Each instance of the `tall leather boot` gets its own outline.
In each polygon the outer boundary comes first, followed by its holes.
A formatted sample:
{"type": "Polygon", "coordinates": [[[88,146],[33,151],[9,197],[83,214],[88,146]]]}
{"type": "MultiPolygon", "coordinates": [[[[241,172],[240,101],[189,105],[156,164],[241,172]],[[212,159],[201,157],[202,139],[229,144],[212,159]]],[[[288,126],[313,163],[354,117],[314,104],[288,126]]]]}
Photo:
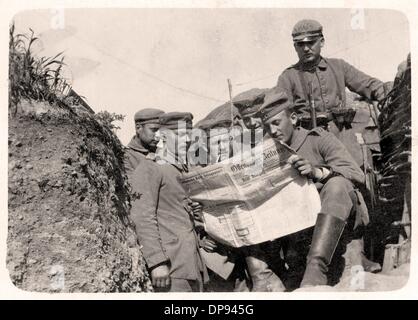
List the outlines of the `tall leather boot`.
{"type": "Polygon", "coordinates": [[[307,257],[307,266],[300,287],[307,287],[312,286],[327,285],[327,276],[328,268],[345,226],[346,222],[338,218],[328,214],[319,213],[317,218],[311,244],[310,250],[307,257]]]}
{"type": "Polygon", "coordinates": [[[258,257],[252,256],[247,256],[246,261],[248,270],[252,283],[252,292],[284,292],[286,288],[283,283],[280,279],[271,269],[266,262],[258,257]]]}

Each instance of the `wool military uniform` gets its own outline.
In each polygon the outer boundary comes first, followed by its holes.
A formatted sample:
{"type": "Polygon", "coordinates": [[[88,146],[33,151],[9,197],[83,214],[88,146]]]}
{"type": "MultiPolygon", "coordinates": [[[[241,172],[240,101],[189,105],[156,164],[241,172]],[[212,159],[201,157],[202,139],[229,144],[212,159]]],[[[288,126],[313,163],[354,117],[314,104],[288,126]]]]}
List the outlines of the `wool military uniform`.
{"type": "MultiPolygon", "coordinates": [[[[142,245],[149,248],[148,260],[153,262],[152,268],[163,263],[168,263],[170,267],[171,286],[168,290],[172,292],[185,291],[202,291],[204,282],[208,280],[207,271],[199,252],[199,247],[191,209],[189,205],[189,198],[180,182],[181,175],[187,170],[187,165],[183,163],[170,163],[164,158],[160,158],[158,151],[152,170],[137,168],[142,178],[137,180],[135,190],[140,190],[143,194],[137,204],[146,209],[145,213],[138,217],[142,223],[148,223],[150,231],[143,235],[142,245]],[[159,241],[152,235],[159,234],[159,241]],[[156,219],[157,224],[153,223],[156,219]]],[[[178,129],[179,122],[184,121],[187,128],[190,128],[193,116],[189,113],[173,112],[162,115],[159,120],[163,130],[178,129]]],[[[169,160],[177,159],[174,154],[169,160]]]]}
{"type": "Polygon", "coordinates": [[[182,172],[182,168],[169,164],[157,164],[151,160],[146,160],[131,173],[130,181],[133,191],[138,193],[139,199],[134,200],[132,204],[132,217],[137,227],[138,236],[143,249],[144,256],[149,268],[151,269],[164,263],[168,264],[170,268],[170,278],[175,279],[171,286],[170,291],[191,291],[201,291],[203,276],[206,280],[206,270],[201,259],[198,249],[198,243],[186,194],[178,180],[182,172]]]}
{"type": "MultiPolygon", "coordinates": [[[[304,63],[303,58],[296,64],[286,69],[279,77],[277,87],[281,90],[286,92],[289,98],[297,107],[302,126],[312,126],[311,109],[314,103],[317,116],[317,123],[324,126],[340,140],[366,175],[366,184],[360,188],[372,208],[375,204],[374,183],[375,179],[372,167],[373,163],[372,151],[379,151],[379,146],[375,144],[379,139],[375,117],[374,120],[370,109],[364,108],[355,108],[346,101],[346,88],[370,101],[382,101],[391,88],[381,81],[362,72],[341,59],[326,58],[319,56],[316,62],[308,60],[304,63]]],[[[304,19],[296,23],[292,31],[293,40],[296,46],[302,45],[304,49],[307,41],[316,48],[307,51],[311,54],[320,52],[317,41],[323,41],[322,27],[320,23],[314,20],[308,20],[304,19]]],[[[363,253],[359,253],[362,257],[362,263],[364,267],[372,270],[380,269],[379,265],[367,260],[363,253]]],[[[305,52],[299,49],[298,54],[305,52]]]]}
{"type": "MultiPolygon", "coordinates": [[[[163,264],[168,264],[170,271],[170,287],[167,289],[173,292],[201,291],[202,285],[202,275],[206,276],[205,269],[198,253],[196,237],[187,202],[187,196],[177,180],[180,170],[169,164],[165,165],[160,165],[155,162],[156,157],[154,153],[145,148],[138,136],[134,136],[125,151],[124,163],[133,194],[131,214],[142,249],[143,255],[149,269],[151,270],[163,264]]],[[[135,122],[142,124],[151,123],[160,125],[160,118],[164,113],[159,109],[143,109],[135,114],[135,122]]]]}
{"type": "MultiPolygon", "coordinates": [[[[137,166],[146,158],[153,160],[155,156],[153,152],[144,147],[139,137],[136,134],[131,140],[128,145],[125,149],[125,153],[124,162],[126,172],[129,174],[136,169],[137,166]]],[[[135,124],[139,124],[143,125],[148,124],[159,124],[161,115],[165,114],[162,110],[154,108],[146,108],[142,109],[135,113],[134,118],[135,124]]]]}
{"type": "MultiPolygon", "coordinates": [[[[382,100],[385,96],[385,90],[383,82],[360,71],[342,59],[326,58],[321,57],[317,65],[310,69],[306,69],[302,63],[300,62],[286,69],[279,77],[277,84],[279,88],[286,92],[291,102],[309,102],[308,95],[310,89],[309,87],[312,83],[312,95],[315,102],[315,106],[318,112],[330,111],[334,108],[344,106],[346,98],[345,91],[346,87],[351,90],[370,100],[382,100]]],[[[302,111],[309,112],[307,105],[302,111]]]]}
{"type": "MultiPolygon", "coordinates": [[[[318,215],[307,260],[307,266],[301,286],[312,285],[327,285],[327,278],[326,274],[333,255],[345,226],[347,219],[354,210],[358,213],[358,223],[368,224],[367,209],[360,193],[356,190],[355,185],[360,185],[364,183],[365,178],[363,173],[343,144],[332,134],[321,128],[315,128],[309,131],[299,127],[291,131],[290,141],[283,141],[290,145],[300,157],[308,161],[310,165],[322,172],[320,176],[316,175],[314,180],[320,193],[321,203],[321,211],[318,215]]],[[[275,117],[289,109],[294,108],[294,103],[289,101],[285,92],[280,91],[275,88],[267,96],[258,114],[265,125],[274,125],[275,117]]],[[[288,126],[282,130],[289,130],[288,126]]],[[[291,125],[290,121],[287,126],[291,125]]]]}
{"type": "MultiPolygon", "coordinates": [[[[282,91],[286,92],[290,102],[299,106],[298,111],[300,118],[310,119],[310,101],[314,101],[317,116],[322,115],[330,121],[332,117],[331,111],[337,113],[351,106],[346,106],[346,88],[372,101],[381,101],[386,95],[387,91],[383,82],[362,72],[343,60],[339,59],[319,57],[315,65],[306,65],[300,61],[286,69],[278,78],[277,87],[282,91]]],[[[356,134],[362,134],[368,122],[363,123],[364,114],[363,110],[358,110],[353,119],[351,119],[353,123],[362,123],[352,127],[348,123],[343,127],[339,127],[333,122],[329,122],[329,131],[333,133],[342,141],[358,164],[366,166],[362,148],[359,144],[356,134]]],[[[301,20],[294,27],[292,34],[294,43],[314,41],[322,37],[322,27],[316,20],[301,20]]]]}
{"type": "MultiPolygon", "coordinates": [[[[267,291],[276,292],[281,292],[286,290],[285,286],[280,278],[278,274],[282,273],[282,261],[280,257],[281,243],[280,239],[275,240],[240,248],[240,252],[245,256],[248,271],[252,281],[252,292],[263,292],[267,291]]],[[[268,89],[262,89],[254,88],[239,94],[233,98],[233,103],[242,118],[259,118],[257,114],[262,106],[268,89]]],[[[262,142],[257,139],[262,138],[267,134],[263,131],[263,135],[259,136],[253,135],[251,139],[251,148],[262,142]]]]}
{"type": "Polygon", "coordinates": [[[155,154],[144,147],[138,137],[134,136],[129,143],[125,149],[124,162],[126,172],[129,176],[140,164],[140,163],[148,159],[153,161],[155,158],[155,154]]]}
{"type": "MultiPolygon", "coordinates": [[[[321,202],[321,212],[327,214],[333,215],[343,220],[347,220],[353,207],[353,202],[352,200],[355,195],[355,185],[360,185],[364,183],[364,175],[343,144],[332,134],[321,128],[316,128],[311,130],[307,130],[299,127],[294,130],[290,144],[290,147],[295,150],[297,154],[306,159],[314,166],[324,168],[329,168],[333,173],[333,177],[329,179],[324,183],[318,182],[317,186],[320,192],[321,202]]],[[[366,224],[368,223],[368,218],[364,210],[359,212],[359,219],[366,224]]]]}

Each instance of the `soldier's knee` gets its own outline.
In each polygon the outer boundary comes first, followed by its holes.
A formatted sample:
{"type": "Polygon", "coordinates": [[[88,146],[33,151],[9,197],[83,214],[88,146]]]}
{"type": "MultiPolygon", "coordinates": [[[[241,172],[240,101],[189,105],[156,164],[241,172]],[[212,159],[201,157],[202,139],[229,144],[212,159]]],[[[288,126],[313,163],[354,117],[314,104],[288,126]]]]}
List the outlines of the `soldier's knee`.
{"type": "Polygon", "coordinates": [[[326,192],[328,196],[334,197],[338,199],[340,199],[346,197],[350,197],[350,193],[352,192],[353,188],[353,184],[347,179],[341,176],[330,178],[324,186],[322,190],[322,192],[326,192]]]}

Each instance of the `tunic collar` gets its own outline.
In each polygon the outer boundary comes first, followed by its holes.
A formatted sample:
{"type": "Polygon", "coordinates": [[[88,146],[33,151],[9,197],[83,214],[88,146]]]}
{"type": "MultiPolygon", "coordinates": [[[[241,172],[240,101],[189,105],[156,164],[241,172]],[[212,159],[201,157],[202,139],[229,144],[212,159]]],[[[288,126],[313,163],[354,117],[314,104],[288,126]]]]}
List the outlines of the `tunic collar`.
{"type": "Polygon", "coordinates": [[[326,70],[328,65],[325,59],[321,57],[321,59],[318,64],[318,68],[321,69],[325,70],[325,68],[326,70]]]}
{"type": "Polygon", "coordinates": [[[157,163],[162,165],[169,164],[173,165],[176,169],[182,173],[184,172],[188,172],[188,165],[183,163],[182,162],[181,160],[177,159],[176,155],[173,154],[168,151],[170,150],[167,150],[167,154],[166,157],[161,157],[157,155],[154,154],[154,158],[157,163]]]}
{"type": "Polygon", "coordinates": [[[326,61],[322,56],[320,59],[320,60],[316,66],[312,66],[314,67],[308,69],[304,67],[304,65],[299,61],[295,66],[298,68],[296,69],[307,70],[311,70],[316,68],[317,67],[322,70],[323,70],[327,69],[328,65],[326,61]]]}
{"type": "Polygon", "coordinates": [[[155,160],[155,153],[151,152],[143,146],[141,142],[138,138],[137,136],[134,136],[129,143],[127,147],[142,154],[146,156],[146,158],[151,160],[155,160]]]}

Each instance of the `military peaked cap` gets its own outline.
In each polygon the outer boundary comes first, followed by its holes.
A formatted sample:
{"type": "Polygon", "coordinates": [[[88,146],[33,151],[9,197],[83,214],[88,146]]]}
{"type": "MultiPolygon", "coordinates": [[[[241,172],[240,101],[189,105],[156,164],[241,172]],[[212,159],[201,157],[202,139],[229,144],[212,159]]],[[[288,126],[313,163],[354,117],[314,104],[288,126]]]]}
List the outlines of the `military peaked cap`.
{"type": "Polygon", "coordinates": [[[134,117],[134,121],[142,124],[151,123],[159,123],[159,120],[160,116],[164,114],[164,111],[154,108],[145,108],[135,113],[134,117]]]}
{"type": "Polygon", "coordinates": [[[279,91],[273,89],[268,93],[266,95],[264,102],[256,116],[260,117],[262,120],[264,122],[283,111],[292,107],[292,105],[289,100],[285,92],[279,91]]]}
{"type": "Polygon", "coordinates": [[[259,110],[264,101],[265,94],[269,89],[261,89],[255,88],[244,92],[240,94],[233,98],[233,104],[238,110],[241,116],[251,116],[256,114],[259,110]]]}
{"type": "Polygon", "coordinates": [[[321,36],[322,37],[323,36],[322,31],[322,26],[318,21],[314,20],[307,19],[303,19],[303,20],[298,21],[295,25],[292,31],[292,35],[294,43],[295,42],[305,42],[312,41],[321,36]]]}
{"type": "Polygon", "coordinates": [[[164,127],[170,129],[178,129],[179,127],[179,122],[185,122],[186,126],[186,128],[191,129],[192,127],[192,122],[193,116],[191,113],[187,112],[169,112],[171,113],[166,113],[160,117],[160,124],[164,127]]]}

